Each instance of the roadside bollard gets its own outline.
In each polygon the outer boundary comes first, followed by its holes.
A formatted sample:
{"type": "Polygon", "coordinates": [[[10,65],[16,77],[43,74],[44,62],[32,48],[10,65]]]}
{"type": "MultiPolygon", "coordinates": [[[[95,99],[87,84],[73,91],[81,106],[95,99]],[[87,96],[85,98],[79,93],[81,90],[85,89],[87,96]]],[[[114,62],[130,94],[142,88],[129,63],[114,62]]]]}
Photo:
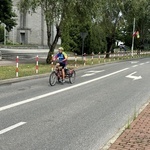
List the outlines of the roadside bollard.
{"type": "Polygon", "coordinates": [[[91,63],[93,66],[93,60],[94,52],[92,52],[91,56],[92,54],[92,59],[91,63]]]}
{"type": "Polygon", "coordinates": [[[19,64],[19,56],[17,56],[16,59],[16,77],[18,77],[18,76],[19,68],[18,70],[19,64]]]}
{"type": "Polygon", "coordinates": [[[120,56],[118,52],[118,61],[120,56]]]}
{"type": "Polygon", "coordinates": [[[77,67],[77,63],[76,65],[77,59],[77,53],[73,54],[75,55],[75,67],[77,67]]]}
{"type": "Polygon", "coordinates": [[[109,62],[110,62],[112,57],[111,52],[109,54],[109,62]]]}
{"type": "Polygon", "coordinates": [[[106,54],[107,54],[105,50],[104,56],[104,60],[103,61],[105,64],[106,54]]]}
{"type": "Polygon", "coordinates": [[[128,60],[130,58],[130,54],[128,53],[127,52],[128,60]]]}
{"type": "Polygon", "coordinates": [[[84,58],[84,67],[86,64],[86,53],[83,54],[84,58]]]}
{"type": "Polygon", "coordinates": [[[114,52],[114,61],[116,60],[115,57],[116,59],[116,54],[114,52]]]}
{"type": "MultiPolygon", "coordinates": [[[[54,65],[52,60],[51,62],[51,71],[55,70],[54,69],[54,65]]],[[[52,58],[53,60],[53,55],[51,56],[52,58]]]]}
{"type": "Polygon", "coordinates": [[[38,54],[36,57],[36,75],[38,72],[38,54]]]}
{"type": "Polygon", "coordinates": [[[100,64],[100,51],[98,54],[98,59],[100,64]]]}

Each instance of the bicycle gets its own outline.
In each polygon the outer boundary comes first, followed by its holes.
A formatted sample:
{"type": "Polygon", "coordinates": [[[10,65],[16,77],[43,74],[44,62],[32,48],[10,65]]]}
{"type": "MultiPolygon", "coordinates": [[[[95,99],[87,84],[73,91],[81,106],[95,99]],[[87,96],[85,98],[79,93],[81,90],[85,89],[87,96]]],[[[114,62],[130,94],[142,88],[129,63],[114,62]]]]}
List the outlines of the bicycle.
{"type": "MultiPolygon", "coordinates": [[[[61,82],[62,78],[62,67],[58,65],[56,65],[55,70],[50,73],[49,79],[49,83],[52,87],[53,86],[58,82],[62,83],[61,82]]],[[[64,68],[65,70],[65,79],[69,79],[69,81],[72,85],[75,81],[76,75],[76,73],[74,69],[70,69],[64,68]]]]}

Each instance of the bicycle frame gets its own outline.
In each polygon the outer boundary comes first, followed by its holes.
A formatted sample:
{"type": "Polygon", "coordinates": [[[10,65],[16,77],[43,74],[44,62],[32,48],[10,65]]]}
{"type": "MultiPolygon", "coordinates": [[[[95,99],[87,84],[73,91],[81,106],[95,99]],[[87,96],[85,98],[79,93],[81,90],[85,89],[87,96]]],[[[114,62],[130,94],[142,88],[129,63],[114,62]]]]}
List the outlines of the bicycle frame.
{"type": "Polygon", "coordinates": [[[56,66],[55,71],[56,75],[58,78],[62,78],[62,67],[58,66],[56,66]]]}
{"type": "MultiPolygon", "coordinates": [[[[51,86],[55,85],[57,81],[60,82],[62,81],[60,81],[62,78],[62,67],[58,65],[56,65],[55,70],[52,72],[51,73],[49,78],[49,82],[51,86]]],[[[69,79],[69,81],[72,85],[74,83],[75,79],[76,73],[74,69],[67,69],[67,71],[65,67],[64,70],[65,68],[65,79],[69,79]]]]}

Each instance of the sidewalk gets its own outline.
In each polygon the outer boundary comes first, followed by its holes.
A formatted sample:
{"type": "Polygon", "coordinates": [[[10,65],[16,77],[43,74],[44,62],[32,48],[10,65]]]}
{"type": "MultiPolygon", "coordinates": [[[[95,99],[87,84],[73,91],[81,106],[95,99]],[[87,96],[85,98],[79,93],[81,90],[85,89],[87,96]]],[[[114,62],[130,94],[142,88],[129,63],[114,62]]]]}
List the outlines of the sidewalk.
{"type": "Polygon", "coordinates": [[[117,139],[108,149],[109,150],[150,150],[150,102],[146,107],[131,124],[128,130],[127,128],[117,139]]]}

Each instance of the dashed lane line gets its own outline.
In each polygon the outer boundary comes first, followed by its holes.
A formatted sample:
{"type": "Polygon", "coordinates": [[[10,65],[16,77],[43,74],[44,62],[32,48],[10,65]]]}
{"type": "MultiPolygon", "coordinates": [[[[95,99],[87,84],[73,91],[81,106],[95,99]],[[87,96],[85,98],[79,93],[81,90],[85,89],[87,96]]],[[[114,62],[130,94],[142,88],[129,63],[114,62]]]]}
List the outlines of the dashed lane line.
{"type": "Polygon", "coordinates": [[[133,67],[137,67],[139,65],[133,65],[135,66],[131,66],[133,67]]]}
{"type": "Polygon", "coordinates": [[[16,128],[25,124],[27,123],[25,122],[21,122],[19,123],[18,123],[9,127],[4,129],[0,131],[0,135],[12,130],[16,128]]]}

